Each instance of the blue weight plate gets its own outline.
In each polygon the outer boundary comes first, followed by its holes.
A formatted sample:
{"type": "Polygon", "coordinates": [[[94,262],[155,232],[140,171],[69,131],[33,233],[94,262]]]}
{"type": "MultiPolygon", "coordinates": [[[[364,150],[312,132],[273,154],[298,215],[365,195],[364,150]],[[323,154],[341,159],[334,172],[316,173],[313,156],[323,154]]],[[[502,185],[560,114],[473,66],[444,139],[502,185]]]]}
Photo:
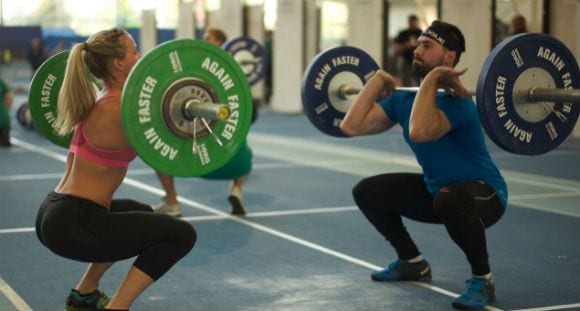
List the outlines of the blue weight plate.
{"type": "Polygon", "coordinates": [[[341,99],[337,94],[339,87],[344,84],[356,87],[361,87],[372,77],[379,67],[372,57],[365,52],[357,48],[348,46],[342,46],[329,49],[318,54],[310,63],[306,69],[302,81],[301,94],[304,110],[311,123],[320,131],[331,136],[342,137],[346,136],[340,129],[340,123],[344,117],[353,99],[341,99]]]}
{"type": "Polygon", "coordinates": [[[264,78],[266,73],[266,67],[267,53],[264,47],[252,38],[246,36],[242,36],[227,41],[223,44],[222,48],[228,52],[240,65],[247,78],[250,85],[254,85],[264,78]]]}
{"type": "Polygon", "coordinates": [[[574,56],[563,43],[548,35],[535,33],[528,33],[513,36],[505,40],[493,49],[485,61],[477,83],[477,105],[480,119],[487,134],[500,148],[513,153],[525,155],[536,155],[545,153],[554,149],[564,141],[572,131],[577,121],[580,109],[571,102],[557,102],[529,103],[526,99],[530,87],[555,88],[580,88],[579,68],[574,56]]]}

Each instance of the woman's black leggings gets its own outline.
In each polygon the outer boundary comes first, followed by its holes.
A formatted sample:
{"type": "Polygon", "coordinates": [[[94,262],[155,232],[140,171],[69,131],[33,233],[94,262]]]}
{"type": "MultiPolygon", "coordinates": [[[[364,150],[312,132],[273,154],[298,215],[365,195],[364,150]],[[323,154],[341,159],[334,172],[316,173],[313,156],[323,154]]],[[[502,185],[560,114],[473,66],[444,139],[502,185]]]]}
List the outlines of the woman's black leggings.
{"type": "Polygon", "coordinates": [[[490,272],[485,235],[485,229],[497,222],[503,214],[504,209],[494,190],[484,182],[458,182],[443,188],[434,198],[427,190],[422,174],[402,173],[375,176],[364,179],[354,187],[353,194],[356,204],[366,217],[385,238],[389,241],[396,251],[399,258],[405,260],[411,259],[421,254],[402,222],[402,216],[421,222],[434,223],[443,223],[452,239],[463,251],[467,257],[474,275],[483,275],[490,272]]]}
{"type": "Polygon", "coordinates": [[[193,248],[196,240],[196,232],[189,223],[167,215],[153,213],[151,206],[131,200],[112,200],[109,210],[90,200],[70,195],[52,192],[46,197],[38,212],[36,222],[36,232],[41,243],[58,255],[71,259],[86,262],[113,262],[138,256],[134,265],[156,281],[193,248]]]}

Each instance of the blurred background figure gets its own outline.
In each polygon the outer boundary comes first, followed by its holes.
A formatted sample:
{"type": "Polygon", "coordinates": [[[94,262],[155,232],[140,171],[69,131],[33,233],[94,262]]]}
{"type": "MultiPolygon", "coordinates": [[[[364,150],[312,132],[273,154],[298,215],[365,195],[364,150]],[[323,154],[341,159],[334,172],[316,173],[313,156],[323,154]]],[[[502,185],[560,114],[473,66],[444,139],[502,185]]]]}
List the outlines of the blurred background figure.
{"type": "Polygon", "coordinates": [[[41,42],[40,38],[36,37],[31,40],[30,48],[27,55],[27,58],[31,66],[33,73],[37,70],[48,57],[48,52],[41,42]]]}
{"type": "Polygon", "coordinates": [[[50,55],[54,55],[59,53],[65,50],[65,45],[64,41],[60,40],[54,48],[50,53],[50,55]]]}
{"type": "Polygon", "coordinates": [[[399,58],[401,82],[405,86],[418,86],[420,82],[418,76],[413,72],[412,68],[413,56],[414,58],[413,52],[418,44],[417,38],[422,34],[422,30],[419,26],[419,18],[413,14],[408,17],[408,27],[400,32],[399,33],[394,40],[394,51],[399,58]]]}
{"type": "Polygon", "coordinates": [[[0,147],[9,147],[12,145],[10,141],[10,131],[11,127],[10,112],[13,102],[13,97],[12,93],[5,82],[0,78],[0,147]]]}
{"type": "Polygon", "coordinates": [[[511,23],[510,32],[513,35],[521,33],[525,33],[528,32],[526,19],[523,15],[519,14],[517,14],[511,19],[511,23]]]}

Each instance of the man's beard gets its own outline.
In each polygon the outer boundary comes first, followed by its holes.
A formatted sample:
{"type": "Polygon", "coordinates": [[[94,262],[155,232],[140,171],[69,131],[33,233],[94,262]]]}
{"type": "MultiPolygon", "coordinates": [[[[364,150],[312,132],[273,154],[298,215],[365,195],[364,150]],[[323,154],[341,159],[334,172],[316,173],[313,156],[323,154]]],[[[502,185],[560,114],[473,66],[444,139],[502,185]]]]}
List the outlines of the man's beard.
{"type": "Polygon", "coordinates": [[[415,73],[423,79],[431,70],[438,66],[444,65],[443,64],[443,58],[441,58],[437,64],[433,65],[428,65],[423,61],[418,61],[415,57],[412,64],[412,69],[414,73],[415,73]]]}
{"type": "Polygon", "coordinates": [[[426,75],[431,69],[432,68],[426,68],[425,64],[423,63],[419,63],[415,60],[413,60],[412,67],[413,72],[418,75],[422,80],[426,75]]]}

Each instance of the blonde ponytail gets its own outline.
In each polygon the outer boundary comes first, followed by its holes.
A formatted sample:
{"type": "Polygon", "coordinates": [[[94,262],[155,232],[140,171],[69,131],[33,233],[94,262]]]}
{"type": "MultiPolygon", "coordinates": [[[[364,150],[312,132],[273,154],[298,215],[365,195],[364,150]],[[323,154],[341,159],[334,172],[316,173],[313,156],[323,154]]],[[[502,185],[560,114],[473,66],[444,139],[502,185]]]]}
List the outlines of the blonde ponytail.
{"type": "Polygon", "coordinates": [[[88,39],[86,43],[75,44],[71,50],[69,56],[62,86],[59,92],[57,111],[57,118],[55,122],[55,127],[59,135],[64,136],[74,131],[77,124],[87,117],[96,99],[96,93],[90,78],[91,75],[106,82],[110,79],[109,64],[114,58],[123,59],[126,52],[126,48],[123,43],[122,36],[127,35],[126,30],[115,28],[114,29],[102,31],[95,34],[88,39]]]}
{"type": "Polygon", "coordinates": [[[96,99],[95,90],[89,77],[89,73],[83,60],[83,54],[88,52],[84,48],[85,44],[81,43],[74,45],[69,55],[64,77],[63,83],[59,92],[58,100],[56,126],[58,134],[64,136],[74,131],[77,124],[86,117],[96,99]]]}

